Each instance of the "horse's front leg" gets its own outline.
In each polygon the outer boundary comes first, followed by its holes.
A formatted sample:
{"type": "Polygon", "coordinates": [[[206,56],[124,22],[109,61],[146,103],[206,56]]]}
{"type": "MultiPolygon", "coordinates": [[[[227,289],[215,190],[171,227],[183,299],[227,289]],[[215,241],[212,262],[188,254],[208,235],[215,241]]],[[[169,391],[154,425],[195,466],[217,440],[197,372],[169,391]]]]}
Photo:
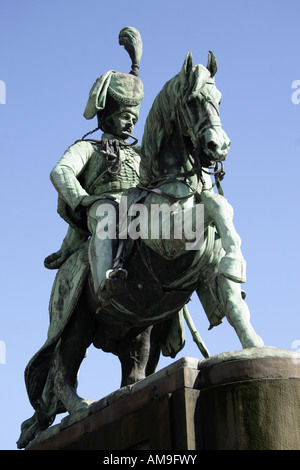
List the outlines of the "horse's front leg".
{"type": "Polygon", "coordinates": [[[54,366],[55,370],[53,391],[57,397],[64,405],[67,411],[71,414],[77,411],[87,408],[93,401],[79,397],[76,391],[77,385],[77,377],[80,365],[86,354],[87,349],[91,343],[96,326],[94,320],[79,304],[71,320],[58,344],[54,354],[54,366]]]}
{"type": "Polygon", "coordinates": [[[205,223],[213,222],[217,229],[225,253],[220,262],[217,270],[226,277],[236,282],[246,282],[246,263],[241,252],[241,240],[235,229],[233,222],[233,208],[223,196],[207,191],[203,191],[201,197],[204,204],[204,211],[205,223]]]}
{"type": "Polygon", "coordinates": [[[235,330],[243,348],[260,347],[264,346],[263,340],[261,338],[255,331],[250,322],[250,313],[247,305],[242,295],[240,284],[230,280],[220,274],[219,279],[219,287],[225,306],[225,314],[228,321],[235,330]]]}
{"type": "Polygon", "coordinates": [[[235,330],[243,348],[260,347],[264,345],[262,340],[255,331],[250,322],[250,313],[247,305],[243,297],[240,284],[229,279],[220,274],[214,272],[206,279],[196,291],[210,323],[210,328],[221,323],[223,317],[226,317],[229,323],[235,330]]]}

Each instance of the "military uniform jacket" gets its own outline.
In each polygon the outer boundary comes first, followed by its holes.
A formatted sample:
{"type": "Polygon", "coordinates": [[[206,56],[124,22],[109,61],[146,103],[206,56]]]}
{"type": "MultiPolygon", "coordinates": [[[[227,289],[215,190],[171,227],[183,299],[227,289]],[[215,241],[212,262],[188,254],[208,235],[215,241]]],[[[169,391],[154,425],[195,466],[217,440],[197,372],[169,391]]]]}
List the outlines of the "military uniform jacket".
{"type": "Polygon", "coordinates": [[[69,147],[52,171],[50,175],[51,180],[59,195],[58,208],[59,213],[70,225],[79,230],[85,232],[87,231],[85,220],[86,216],[80,204],[86,196],[112,196],[137,185],[139,181],[139,174],[140,156],[136,149],[128,146],[122,140],[108,134],[103,134],[102,139],[117,140],[120,142],[120,157],[121,168],[119,174],[112,174],[108,171],[106,159],[101,152],[101,144],[93,143],[86,141],[79,141],[69,147]]]}

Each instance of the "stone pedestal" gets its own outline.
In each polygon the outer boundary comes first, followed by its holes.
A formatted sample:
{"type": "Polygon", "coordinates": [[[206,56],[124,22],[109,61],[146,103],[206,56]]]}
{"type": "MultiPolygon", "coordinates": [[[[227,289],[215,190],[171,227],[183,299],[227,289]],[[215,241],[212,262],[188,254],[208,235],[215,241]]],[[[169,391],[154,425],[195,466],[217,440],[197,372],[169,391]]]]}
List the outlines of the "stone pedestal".
{"type": "Polygon", "coordinates": [[[125,387],[96,402],[86,411],[62,419],[61,423],[50,428],[39,435],[26,449],[31,450],[188,450],[254,450],[258,449],[275,450],[300,450],[300,355],[292,352],[273,348],[258,348],[220,354],[209,359],[183,358],[178,361],[134,385],[125,387]]]}

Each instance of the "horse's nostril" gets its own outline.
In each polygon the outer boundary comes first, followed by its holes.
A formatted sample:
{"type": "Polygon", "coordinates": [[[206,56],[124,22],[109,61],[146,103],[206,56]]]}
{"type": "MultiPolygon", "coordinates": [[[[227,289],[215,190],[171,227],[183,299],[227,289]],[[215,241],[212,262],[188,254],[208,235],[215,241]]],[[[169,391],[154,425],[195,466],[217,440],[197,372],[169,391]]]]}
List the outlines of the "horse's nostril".
{"type": "Polygon", "coordinates": [[[217,147],[217,144],[213,141],[211,141],[207,143],[207,148],[212,151],[216,151],[217,147]]]}

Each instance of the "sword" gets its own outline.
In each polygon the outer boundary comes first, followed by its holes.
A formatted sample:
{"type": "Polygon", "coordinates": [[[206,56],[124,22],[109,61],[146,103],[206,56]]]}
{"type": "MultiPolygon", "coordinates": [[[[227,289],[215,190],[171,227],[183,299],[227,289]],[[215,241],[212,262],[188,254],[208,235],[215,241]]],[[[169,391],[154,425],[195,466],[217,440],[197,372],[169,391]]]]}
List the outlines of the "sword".
{"type": "Polygon", "coordinates": [[[197,345],[202,354],[205,358],[209,358],[210,357],[209,352],[205,344],[196,328],[189,312],[186,306],[184,306],[183,309],[183,314],[190,331],[192,335],[194,341],[197,345]]]}

